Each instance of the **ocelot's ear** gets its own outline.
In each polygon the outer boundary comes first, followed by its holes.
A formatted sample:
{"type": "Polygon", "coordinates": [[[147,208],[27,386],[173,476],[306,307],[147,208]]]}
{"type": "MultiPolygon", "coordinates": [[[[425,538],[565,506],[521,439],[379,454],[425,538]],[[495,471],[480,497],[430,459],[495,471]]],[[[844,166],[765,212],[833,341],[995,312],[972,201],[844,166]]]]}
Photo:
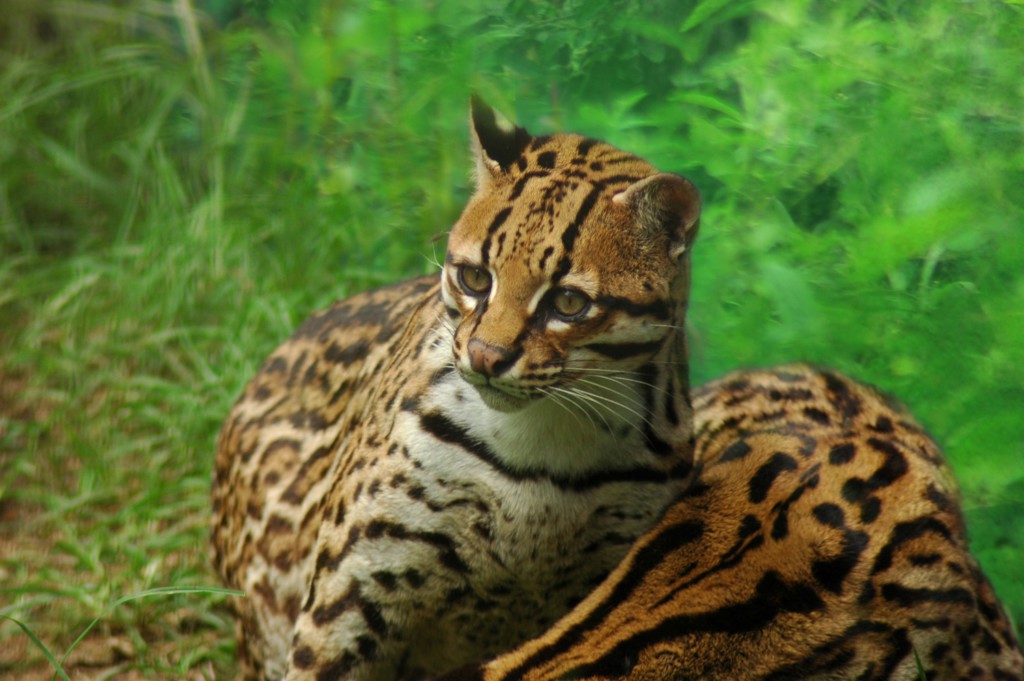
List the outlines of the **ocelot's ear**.
{"type": "Polygon", "coordinates": [[[673,259],[684,253],[694,242],[699,226],[701,199],[699,191],[689,180],[674,174],[662,173],[650,176],[633,184],[613,197],[614,202],[629,209],[642,231],[653,238],[662,233],[668,235],[671,251],[673,259]]]}
{"type": "Polygon", "coordinates": [[[492,180],[506,173],[512,164],[516,162],[530,142],[532,138],[526,130],[511,123],[488,105],[482,98],[475,94],[471,97],[470,118],[473,142],[472,146],[476,164],[477,189],[486,187],[492,180]]]}

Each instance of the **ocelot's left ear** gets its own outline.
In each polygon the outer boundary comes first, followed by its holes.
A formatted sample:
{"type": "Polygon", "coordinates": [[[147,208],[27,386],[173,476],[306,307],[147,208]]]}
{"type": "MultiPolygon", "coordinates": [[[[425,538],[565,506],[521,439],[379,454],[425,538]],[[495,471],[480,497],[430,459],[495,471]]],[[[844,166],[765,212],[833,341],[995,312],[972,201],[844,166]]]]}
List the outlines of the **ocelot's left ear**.
{"type": "Polygon", "coordinates": [[[507,173],[512,164],[516,162],[533,138],[524,128],[514,125],[492,108],[480,97],[474,94],[471,98],[470,119],[473,142],[472,146],[476,164],[476,183],[478,189],[484,189],[494,180],[507,173]]]}
{"type": "Polygon", "coordinates": [[[628,208],[644,233],[653,238],[665,233],[669,239],[672,257],[677,258],[689,249],[695,240],[698,229],[701,206],[700,193],[690,181],[678,175],[663,173],[647,177],[635,183],[613,197],[613,202],[628,208]]]}

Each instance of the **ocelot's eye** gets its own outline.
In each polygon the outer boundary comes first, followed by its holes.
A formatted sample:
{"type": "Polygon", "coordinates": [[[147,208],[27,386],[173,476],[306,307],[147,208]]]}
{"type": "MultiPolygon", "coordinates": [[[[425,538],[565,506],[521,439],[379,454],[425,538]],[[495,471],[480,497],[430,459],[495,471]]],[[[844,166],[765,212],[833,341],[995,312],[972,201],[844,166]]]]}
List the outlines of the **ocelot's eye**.
{"type": "Polygon", "coordinates": [[[582,314],[589,308],[590,300],[585,294],[578,290],[569,288],[560,288],[555,291],[552,298],[552,306],[559,315],[566,318],[573,318],[582,314]]]}
{"type": "Polygon", "coordinates": [[[460,266],[458,270],[458,280],[463,289],[469,294],[475,296],[481,296],[487,294],[491,286],[491,276],[489,272],[482,268],[467,266],[460,266]]]}

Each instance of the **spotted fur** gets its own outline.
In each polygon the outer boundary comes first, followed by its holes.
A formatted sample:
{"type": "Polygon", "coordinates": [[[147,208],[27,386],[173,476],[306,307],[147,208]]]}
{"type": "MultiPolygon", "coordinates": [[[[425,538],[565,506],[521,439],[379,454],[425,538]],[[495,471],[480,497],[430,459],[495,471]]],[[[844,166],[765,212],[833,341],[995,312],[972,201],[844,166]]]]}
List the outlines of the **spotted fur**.
{"type": "Polygon", "coordinates": [[[968,547],[955,483],[936,444],[903,408],[872,389],[835,373],[797,364],[770,371],[738,372],[695,390],[696,458],[702,470],[682,497],[634,547],[607,580],[545,634],[480,667],[469,667],[442,677],[446,681],[488,681],[578,679],[830,680],[835,679],[984,679],[1007,681],[1024,679],[1024,663],[1011,626],[968,547]]]}
{"type": "Polygon", "coordinates": [[[872,390],[837,374],[799,366],[733,375],[689,394],[683,326],[699,200],[691,184],[605,144],[575,135],[531,136],[477,102],[471,113],[478,188],[453,230],[442,273],[351,298],[313,316],[269,358],[234,407],[220,435],[213,493],[214,563],[228,584],[247,591],[238,605],[238,639],[244,677],[302,679],[414,679],[466,665],[444,679],[915,679],[917,655],[927,679],[1023,679],[1014,632],[966,545],[956,488],[936,446],[907,413],[872,390]]]}
{"type": "Polygon", "coordinates": [[[539,635],[599,584],[686,484],[692,471],[692,419],[682,333],[689,275],[689,249],[697,230],[699,198],[691,183],[606,144],[576,135],[530,136],[476,101],[471,111],[478,188],[451,232],[443,273],[350,298],[311,318],[267,360],[232,410],[219,439],[213,495],[213,561],[227,583],[248,593],[238,604],[240,654],[245,677],[304,679],[409,679],[445,671],[539,635]]]}

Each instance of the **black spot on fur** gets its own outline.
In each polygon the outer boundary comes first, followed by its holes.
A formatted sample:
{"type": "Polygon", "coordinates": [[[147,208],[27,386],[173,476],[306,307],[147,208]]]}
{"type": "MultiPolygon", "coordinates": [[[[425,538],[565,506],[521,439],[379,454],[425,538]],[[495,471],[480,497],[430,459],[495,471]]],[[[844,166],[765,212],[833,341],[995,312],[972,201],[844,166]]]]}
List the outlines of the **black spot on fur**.
{"type": "Polygon", "coordinates": [[[725,462],[729,461],[742,459],[746,457],[752,450],[750,446],[746,441],[741,439],[734,442],[726,448],[720,459],[721,462],[725,462]]]}
{"type": "Polygon", "coordinates": [[[893,422],[888,418],[884,416],[879,416],[877,419],[875,424],[869,427],[873,430],[879,433],[884,433],[886,434],[894,432],[893,422]]]}
{"type": "Polygon", "coordinates": [[[877,574],[888,570],[892,565],[896,551],[909,542],[927,534],[935,534],[943,538],[948,542],[952,541],[952,534],[948,527],[935,517],[923,517],[897,524],[891,533],[888,541],[878,552],[872,570],[872,574],[877,574]]]}
{"type": "Polygon", "coordinates": [[[413,568],[410,568],[405,571],[402,576],[405,581],[412,587],[415,589],[422,587],[426,580],[419,571],[413,568]]]}
{"type": "Polygon", "coordinates": [[[797,461],[783,452],[776,452],[766,463],[762,465],[750,480],[748,497],[751,503],[758,503],[763,502],[774,482],[783,472],[797,470],[797,461]]]}
{"type": "Polygon", "coordinates": [[[338,681],[346,675],[358,661],[355,655],[349,651],[345,652],[326,666],[322,668],[317,672],[316,681],[338,681]]]}
{"type": "Polygon", "coordinates": [[[862,408],[860,401],[848,388],[848,384],[837,375],[829,372],[820,373],[825,380],[827,397],[837,411],[849,420],[859,414],[862,408]]]}
{"type": "Polygon", "coordinates": [[[805,407],[803,411],[804,415],[815,422],[824,425],[828,425],[830,421],[828,414],[821,410],[814,407],[805,407]]]}
{"type": "Polygon", "coordinates": [[[315,662],[315,657],[312,649],[307,646],[303,645],[295,648],[292,657],[292,663],[295,668],[300,669],[308,669],[312,667],[315,662]]]}
{"type": "Polygon", "coordinates": [[[855,445],[847,443],[833,447],[829,454],[829,462],[833,465],[842,465],[852,461],[856,453],[855,445]]]}
{"type": "Polygon", "coordinates": [[[864,500],[860,507],[860,517],[862,522],[867,524],[873,523],[879,516],[881,511],[881,501],[878,497],[872,496],[864,500]]]}
{"type": "Polygon", "coordinates": [[[822,503],[813,508],[812,513],[818,521],[824,525],[834,528],[840,528],[844,527],[845,521],[845,516],[843,510],[838,505],[831,503],[822,503]]]}
{"type": "MultiPolygon", "coordinates": [[[[967,589],[959,587],[947,589],[913,588],[894,583],[883,584],[881,589],[883,598],[888,601],[896,603],[904,607],[914,607],[928,602],[958,604],[970,607],[975,605],[974,597],[967,589]]],[[[968,640],[966,636],[960,640],[968,640]]]]}
{"type": "Polygon", "coordinates": [[[323,356],[326,361],[336,364],[349,365],[365,358],[369,350],[369,342],[364,339],[343,347],[336,342],[332,342],[324,352],[323,356]]]}
{"type": "Polygon", "coordinates": [[[382,570],[371,573],[371,578],[384,589],[389,592],[394,591],[397,587],[397,578],[393,573],[382,570]]]}

